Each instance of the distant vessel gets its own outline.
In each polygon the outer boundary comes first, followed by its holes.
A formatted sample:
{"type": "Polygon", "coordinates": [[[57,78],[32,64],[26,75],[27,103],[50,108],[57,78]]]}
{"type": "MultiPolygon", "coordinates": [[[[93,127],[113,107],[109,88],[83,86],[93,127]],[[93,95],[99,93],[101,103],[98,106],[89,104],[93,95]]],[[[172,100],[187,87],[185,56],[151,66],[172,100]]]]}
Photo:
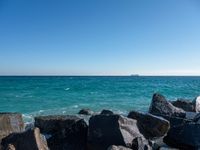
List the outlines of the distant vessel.
{"type": "Polygon", "coordinates": [[[135,77],[139,77],[139,74],[132,74],[129,76],[135,77]]]}

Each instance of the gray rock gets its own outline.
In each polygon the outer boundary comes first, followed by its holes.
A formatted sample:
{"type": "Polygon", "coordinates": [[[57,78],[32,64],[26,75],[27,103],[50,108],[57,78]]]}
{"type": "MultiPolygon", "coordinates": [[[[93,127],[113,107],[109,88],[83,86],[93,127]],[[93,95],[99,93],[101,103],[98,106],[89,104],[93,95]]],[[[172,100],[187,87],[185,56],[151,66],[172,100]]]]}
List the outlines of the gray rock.
{"type": "Polygon", "coordinates": [[[114,113],[113,112],[109,110],[103,109],[100,114],[105,115],[113,115],[114,113]]]}
{"type": "Polygon", "coordinates": [[[119,145],[131,148],[132,147],[132,143],[134,139],[139,137],[143,137],[143,136],[140,132],[137,126],[137,121],[132,119],[127,118],[120,115],[95,115],[90,118],[89,122],[88,141],[88,150],[107,150],[107,148],[111,145],[119,145]]]}
{"type": "Polygon", "coordinates": [[[7,136],[12,133],[17,132],[15,133],[24,131],[24,123],[22,117],[23,116],[19,113],[0,113],[0,142],[1,140],[1,139],[7,136]]]}
{"type": "Polygon", "coordinates": [[[148,139],[157,138],[164,136],[168,131],[170,127],[169,121],[161,117],[155,116],[148,113],[144,113],[133,111],[132,111],[128,114],[128,118],[131,118],[137,120],[139,129],[142,134],[148,139]]]}
{"type": "Polygon", "coordinates": [[[176,107],[183,109],[185,111],[192,112],[196,112],[195,107],[193,104],[194,103],[190,100],[183,99],[179,99],[175,101],[171,101],[172,104],[176,107]]]}
{"type": "Polygon", "coordinates": [[[184,149],[188,149],[193,150],[200,149],[200,124],[191,122],[186,123],[172,127],[169,131],[166,137],[164,137],[164,142],[168,145],[177,148],[184,149]]]}
{"type": "Polygon", "coordinates": [[[18,133],[13,133],[6,137],[2,139],[2,142],[3,150],[36,150],[48,150],[48,147],[45,139],[41,136],[40,131],[38,128],[33,128],[35,129],[24,131],[26,132],[18,133]]]}
{"type": "Polygon", "coordinates": [[[123,146],[119,146],[114,145],[110,146],[107,150],[133,150],[131,149],[123,146]]]}
{"type": "Polygon", "coordinates": [[[36,117],[35,120],[35,126],[41,129],[41,133],[48,135],[49,138],[47,139],[48,145],[51,150],[85,150],[86,148],[87,133],[88,127],[86,123],[83,119],[79,119],[81,118],[74,116],[69,116],[59,115],[55,116],[44,116],[36,117]]]}
{"type": "Polygon", "coordinates": [[[195,111],[198,112],[200,112],[200,96],[199,96],[195,98],[192,103],[193,103],[195,111]]]}
{"type": "Polygon", "coordinates": [[[88,108],[84,108],[86,109],[81,109],[78,114],[87,115],[93,115],[91,114],[95,113],[88,108]]]}
{"type": "Polygon", "coordinates": [[[157,115],[160,116],[158,115],[174,116],[178,117],[185,118],[186,114],[185,111],[172,105],[170,102],[168,102],[164,96],[160,94],[156,93],[155,95],[154,93],[152,100],[151,105],[149,109],[149,113],[156,115],[157,115]]]}

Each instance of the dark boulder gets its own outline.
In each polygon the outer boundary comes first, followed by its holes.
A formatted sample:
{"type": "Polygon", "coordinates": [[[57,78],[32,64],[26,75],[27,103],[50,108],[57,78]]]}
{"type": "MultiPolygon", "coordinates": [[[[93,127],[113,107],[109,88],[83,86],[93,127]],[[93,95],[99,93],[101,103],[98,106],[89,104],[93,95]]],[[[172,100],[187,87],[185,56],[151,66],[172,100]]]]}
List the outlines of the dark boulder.
{"type": "Polygon", "coordinates": [[[132,119],[127,118],[120,115],[95,115],[90,118],[89,122],[88,141],[88,150],[107,150],[107,148],[111,145],[119,145],[131,148],[133,140],[138,137],[143,137],[143,136],[140,132],[137,126],[137,121],[132,119]]]}
{"type": "Polygon", "coordinates": [[[22,117],[23,116],[19,113],[0,113],[0,142],[1,140],[1,139],[7,136],[12,133],[17,132],[15,133],[24,131],[24,125],[22,117]]]}
{"type": "Polygon", "coordinates": [[[49,138],[47,139],[48,145],[51,150],[85,150],[86,148],[87,134],[88,127],[85,121],[84,120],[79,118],[80,117],[72,116],[65,116],[59,115],[61,116],[44,116],[36,117],[35,120],[35,126],[41,129],[41,133],[48,135],[49,138]]]}
{"type": "Polygon", "coordinates": [[[186,114],[185,111],[172,105],[170,102],[168,102],[164,96],[160,94],[157,93],[153,95],[152,101],[149,109],[149,113],[160,116],[160,115],[173,116],[184,118],[185,118],[186,114]]]}
{"type": "Polygon", "coordinates": [[[9,150],[7,149],[14,150],[48,150],[48,145],[47,147],[46,139],[40,134],[40,130],[37,128],[33,128],[35,129],[24,131],[26,132],[18,133],[13,133],[6,137],[2,139],[2,144],[3,150],[9,150]]]}
{"type": "Polygon", "coordinates": [[[179,108],[183,109],[184,111],[195,112],[196,112],[195,108],[192,101],[184,99],[179,99],[175,101],[171,101],[172,105],[179,108]]]}
{"type": "Polygon", "coordinates": [[[147,139],[158,138],[164,136],[168,131],[170,127],[169,121],[161,117],[156,116],[146,113],[147,114],[143,113],[134,111],[132,111],[128,114],[128,118],[131,118],[137,120],[140,131],[147,139]]]}
{"type": "Polygon", "coordinates": [[[188,149],[193,150],[200,149],[200,124],[191,122],[187,123],[186,123],[172,127],[169,131],[167,135],[164,139],[164,142],[168,145],[177,148],[188,150],[188,149]]]}
{"type": "Polygon", "coordinates": [[[110,110],[103,109],[100,114],[105,115],[113,115],[114,113],[110,110]]]}
{"type": "Polygon", "coordinates": [[[110,146],[107,150],[133,150],[131,149],[123,146],[119,146],[114,145],[110,146]]]}
{"type": "Polygon", "coordinates": [[[81,109],[78,114],[87,115],[93,115],[91,114],[95,113],[88,108],[84,108],[86,109],[81,109]]]}
{"type": "Polygon", "coordinates": [[[193,119],[194,122],[196,122],[200,123],[200,113],[196,114],[196,115],[193,119]]]}

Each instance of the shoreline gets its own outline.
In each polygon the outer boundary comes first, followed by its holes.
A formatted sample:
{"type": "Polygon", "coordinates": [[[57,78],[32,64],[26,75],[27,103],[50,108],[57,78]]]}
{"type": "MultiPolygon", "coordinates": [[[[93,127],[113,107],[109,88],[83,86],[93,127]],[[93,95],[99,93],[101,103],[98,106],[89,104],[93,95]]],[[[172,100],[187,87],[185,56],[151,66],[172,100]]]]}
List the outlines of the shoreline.
{"type": "Polygon", "coordinates": [[[54,150],[64,149],[69,150],[129,150],[133,149],[143,150],[141,149],[153,150],[169,147],[181,149],[193,149],[200,148],[200,114],[199,116],[200,108],[200,97],[195,98],[192,102],[184,99],[179,99],[175,101],[167,101],[165,97],[158,93],[154,93],[148,112],[131,111],[126,115],[118,114],[110,110],[105,109],[100,112],[94,112],[87,108],[81,110],[75,115],[58,115],[36,116],[34,118],[34,124],[29,124],[25,127],[26,123],[23,121],[22,114],[18,113],[0,113],[0,120],[2,125],[0,125],[0,131],[1,150],[5,150],[9,148],[12,150],[22,150],[27,149],[32,150],[34,145],[35,149],[45,150],[49,149],[54,150]],[[33,143],[36,139],[37,143],[33,143]]]}

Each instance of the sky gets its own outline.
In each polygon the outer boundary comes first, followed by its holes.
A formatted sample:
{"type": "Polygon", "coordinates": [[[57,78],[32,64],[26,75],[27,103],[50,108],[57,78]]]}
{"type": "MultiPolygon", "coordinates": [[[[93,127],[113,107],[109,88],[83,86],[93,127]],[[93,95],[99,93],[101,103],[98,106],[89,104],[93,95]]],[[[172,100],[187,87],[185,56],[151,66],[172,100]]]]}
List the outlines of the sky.
{"type": "Polygon", "coordinates": [[[128,75],[132,74],[151,75],[200,75],[200,0],[93,0],[0,0],[0,75],[128,75]]]}

